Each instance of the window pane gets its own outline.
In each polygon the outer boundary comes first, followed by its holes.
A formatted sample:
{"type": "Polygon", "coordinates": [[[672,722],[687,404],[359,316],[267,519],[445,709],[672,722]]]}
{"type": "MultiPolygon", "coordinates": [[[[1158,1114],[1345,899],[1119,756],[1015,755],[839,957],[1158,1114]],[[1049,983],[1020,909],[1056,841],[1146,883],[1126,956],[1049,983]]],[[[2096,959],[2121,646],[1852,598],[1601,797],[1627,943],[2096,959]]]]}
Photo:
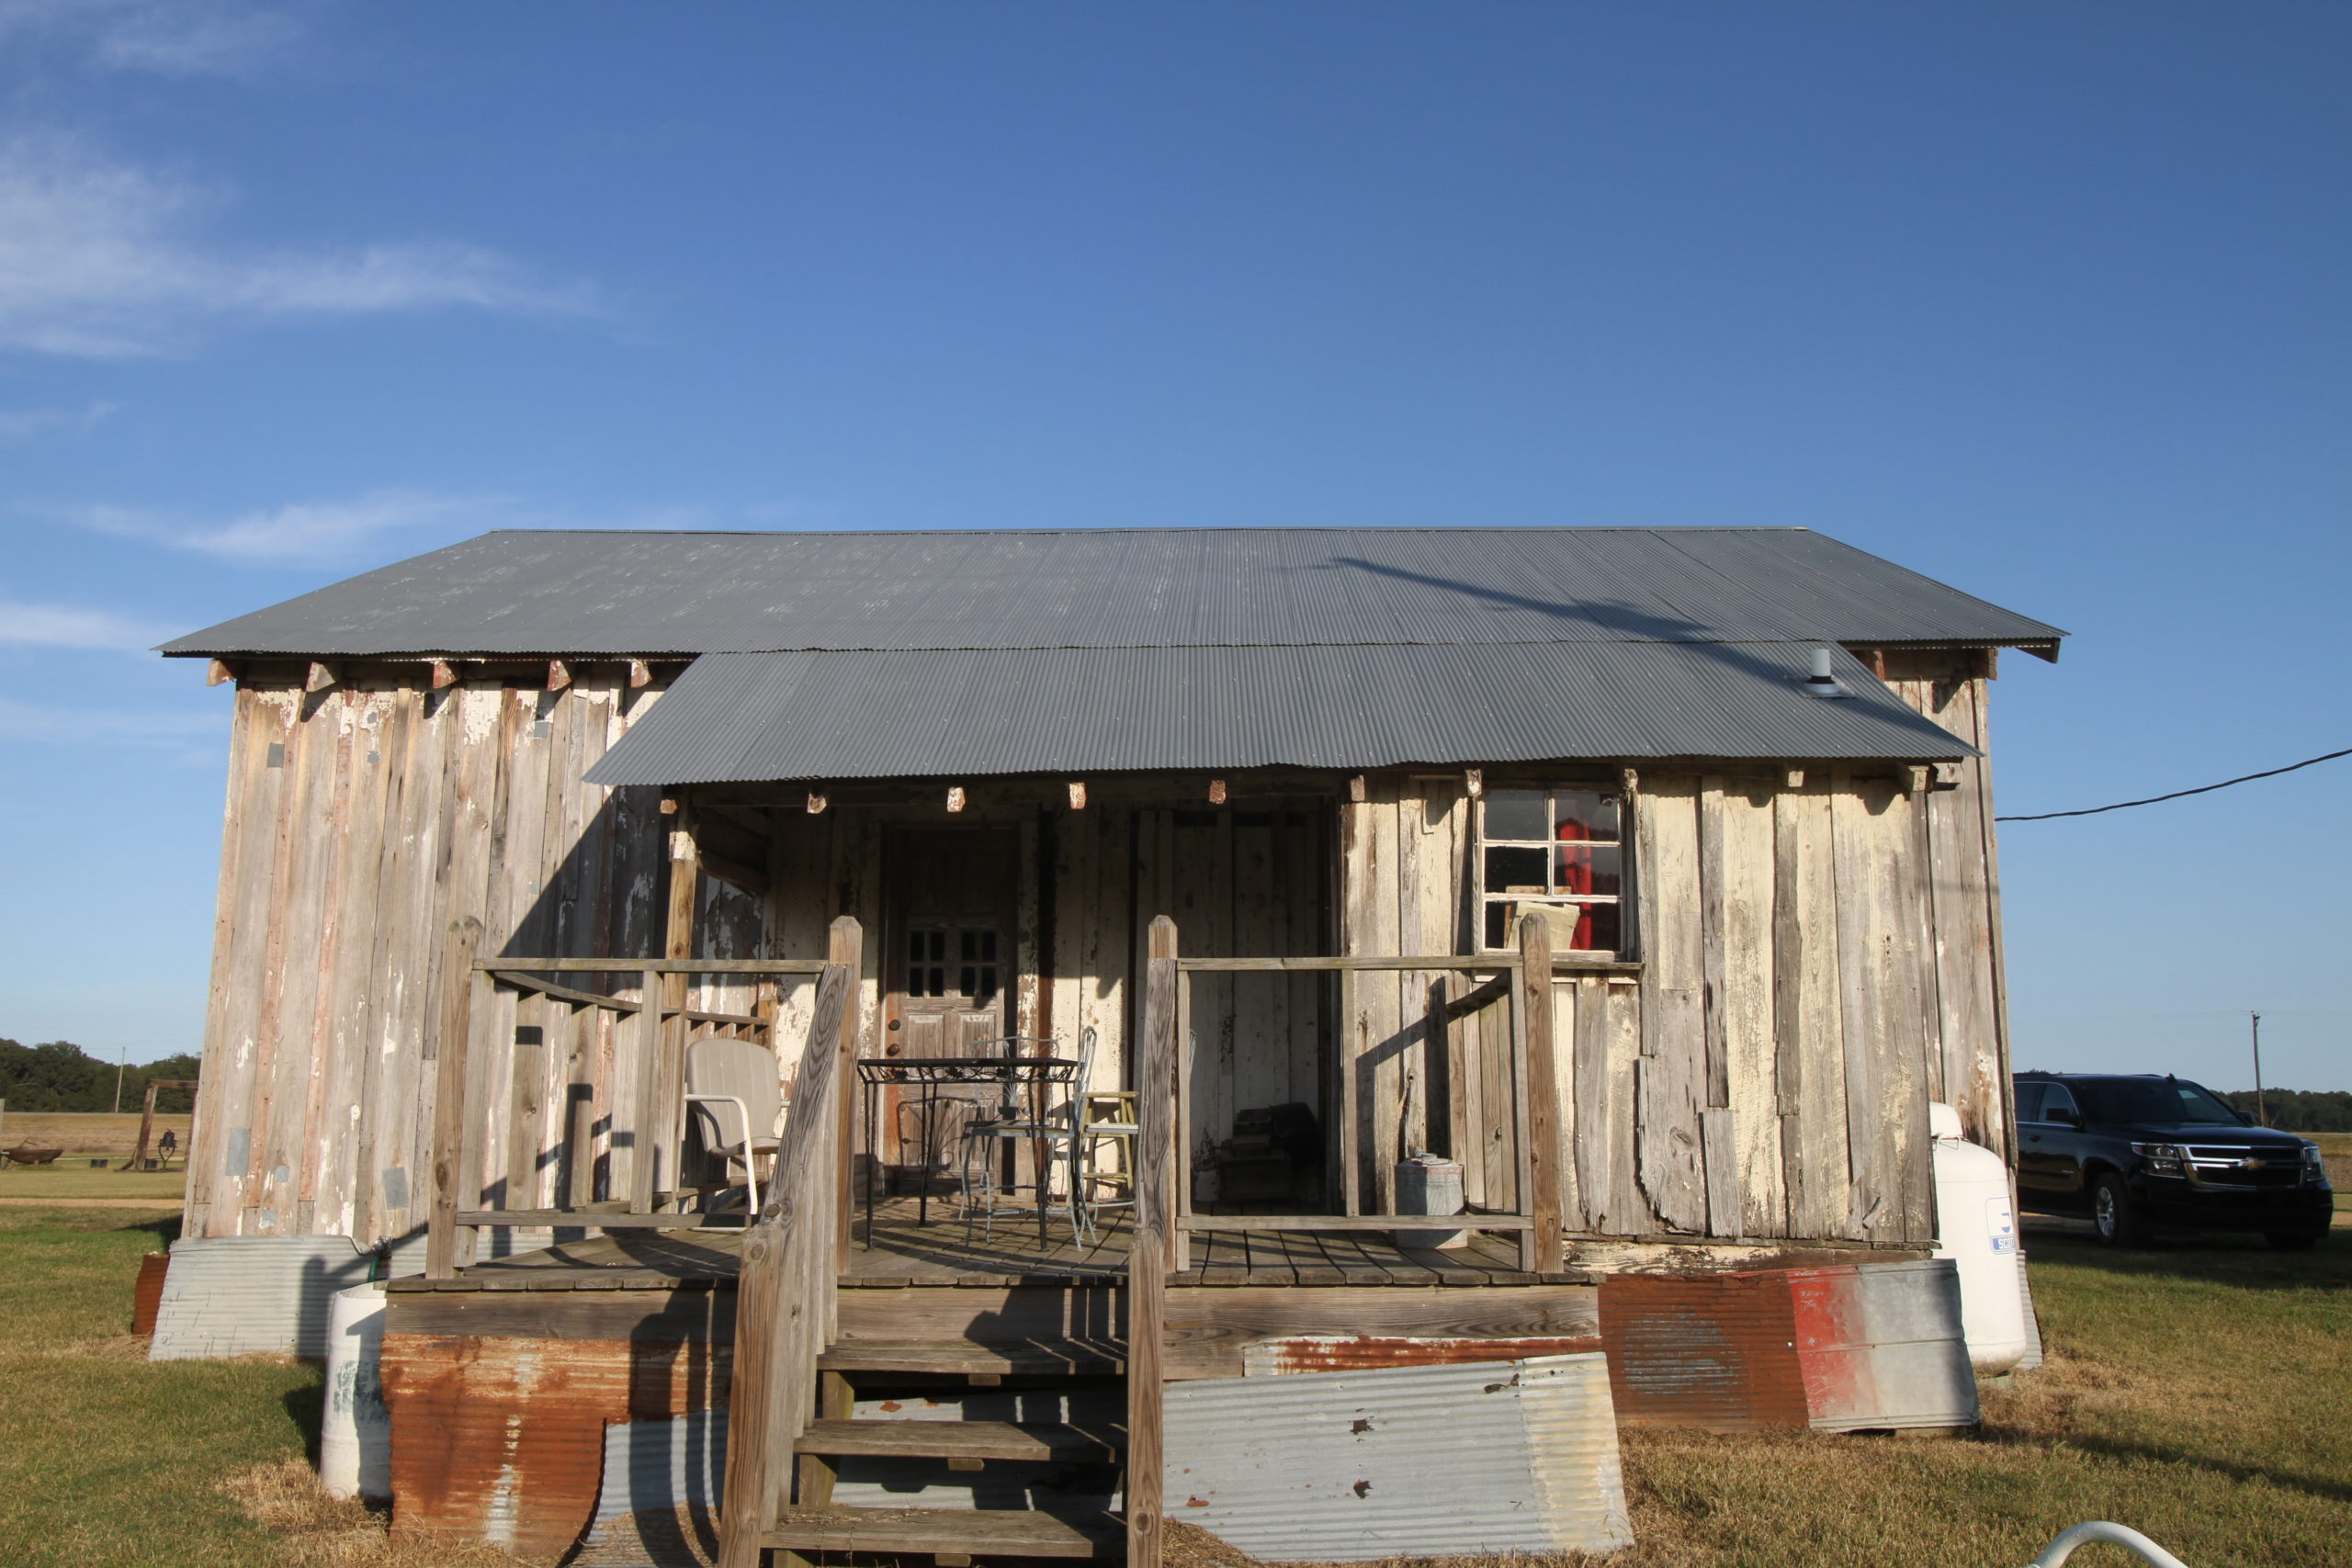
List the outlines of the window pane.
{"type": "Polygon", "coordinates": [[[1491,901],[1486,906],[1485,927],[1485,946],[1490,949],[1499,949],[1508,946],[1510,919],[1514,906],[1507,901],[1491,901]]]}
{"type": "Polygon", "coordinates": [[[1486,890],[1490,893],[1521,892],[1541,893],[1547,891],[1546,874],[1547,852],[1539,848],[1492,847],[1486,851],[1486,890]]]}
{"type": "Polygon", "coordinates": [[[1554,795],[1555,835],[1561,840],[1618,840],[1621,835],[1618,798],[1592,792],[1565,791],[1554,795]]]}
{"type": "Polygon", "coordinates": [[[978,985],[972,994],[977,1002],[983,1004],[992,1001],[996,996],[998,987],[997,968],[992,964],[980,966],[978,985]]]}
{"type": "Polygon", "coordinates": [[[976,956],[977,940],[977,933],[967,929],[959,932],[959,956],[962,961],[967,963],[973,962],[976,956]]]}
{"type": "Polygon", "coordinates": [[[1621,846],[1614,844],[1563,843],[1556,852],[1556,887],[1559,892],[1582,895],[1616,895],[1620,892],[1621,846]]]}
{"type": "Polygon", "coordinates": [[[2016,1084],[2016,1115],[2020,1122],[2039,1121],[2042,1085],[2039,1082],[2016,1084]]]}
{"type": "Polygon", "coordinates": [[[1584,907],[1583,918],[1579,919],[1572,945],[1575,950],[1613,952],[1622,948],[1620,906],[1613,904],[1595,904],[1584,907]]]}
{"type": "Polygon", "coordinates": [[[946,933],[943,931],[935,931],[929,933],[929,959],[934,963],[944,961],[945,954],[945,942],[946,933]]]}
{"type": "Polygon", "coordinates": [[[1541,840],[1552,837],[1545,796],[1538,792],[1518,791],[1495,791],[1485,795],[1484,832],[1487,839],[1541,840]]]}
{"type": "Polygon", "coordinates": [[[958,994],[967,997],[972,997],[977,990],[975,967],[967,965],[961,968],[959,974],[958,994]]]}
{"type": "Polygon", "coordinates": [[[992,963],[997,959],[998,933],[992,930],[980,933],[980,956],[983,961],[992,963]]]}

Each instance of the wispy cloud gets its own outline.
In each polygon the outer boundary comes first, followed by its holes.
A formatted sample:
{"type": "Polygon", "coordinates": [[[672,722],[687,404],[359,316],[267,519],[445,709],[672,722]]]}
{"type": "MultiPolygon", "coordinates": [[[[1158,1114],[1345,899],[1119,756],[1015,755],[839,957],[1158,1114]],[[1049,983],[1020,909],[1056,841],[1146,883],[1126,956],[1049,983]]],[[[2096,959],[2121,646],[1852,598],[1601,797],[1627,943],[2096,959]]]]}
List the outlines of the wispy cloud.
{"type": "Polygon", "coordinates": [[[107,611],[52,604],[0,602],[0,645],[57,647],[82,649],[130,650],[145,649],[158,640],[153,628],[107,611]]]}
{"type": "Polygon", "coordinates": [[[121,404],[95,400],[80,409],[37,408],[29,409],[0,409],[0,442],[22,441],[54,433],[78,434],[89,430],[118,411],[121,404]]]}
{"type": "Polygon", "coordinates": [[[13,38],[50,38],[85,51],[91,62],[102,67],[172,75],[246,77],[285,60],[305,29],[300,17],[289,7],[237,3],[233,0],[0,0],[0,43],[13,38]]]}
{"type": "Polygon", "coordinates": [[[241,248],[207,243],[201,227],[227,198],[186,177],[105,157],[73,138],[27,135],[0,144],[0,345],[59,355],[118,358],[177,352],[226,324],[459,308],[539,314],[581,313],[597,308],[593,289],[536,277],[514,260],[481,247],[450,241],[384,243],[339,251],[241,248]]]}
{"type": "Polygon", "coordinates": [[[187,764],[217,764],[229,730],[219,713],[189,707],[164,712],[123,712],[97,707],[46,707],[0,695],[0,740],[16,740],[35,745],[148,745],[177,752],[171,760],[187,764]]]}
{"type": "Polygon", "coordinates": [[[121,508],[94,507],[78,519],[95,530],[239,562],[336,565],[380,553],[388,542],[403,534],[447,536],[518,524],[519,509],[506,498],[454,496],[403,490],[382,490],[350,500],[301,502],[241,513],[225,520],[200,521],[121,508]]]}

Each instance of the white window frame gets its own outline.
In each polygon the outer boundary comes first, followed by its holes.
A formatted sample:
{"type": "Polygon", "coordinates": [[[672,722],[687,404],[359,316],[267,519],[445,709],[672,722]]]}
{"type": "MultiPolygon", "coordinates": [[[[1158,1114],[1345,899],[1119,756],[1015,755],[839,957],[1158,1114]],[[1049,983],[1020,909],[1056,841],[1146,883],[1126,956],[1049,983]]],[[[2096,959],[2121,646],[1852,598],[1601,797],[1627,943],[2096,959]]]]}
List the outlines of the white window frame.
{"type": "Polygon", "coordinates": [[[1552,784],[1489,784],[1481,794],[1474,818],[1472,867],[1473,891],[1473,938],[1479,952],[1509,951],[1487,942],[1488,907],[1497,903],[1566,908],[1609,905],[1618,909],[1617,947],[1569,950],[1592,956],[1623,959],[1634,947],[1633,803],[1623,790],[1595,782],[1552,784]],[[1563,843],[1617,848],[1619,863],[1617,893],[1584,895],[1549,891],[1540,894],[1489,891],[1487,885],[1487,851],[1491,848],[1542,849],[1545,853],[1547,890],[1557,880],[1555,853],[1563,843]],[[1619,835],[1615,840],[1532,840],[1489,838],[1487,829],[1487,810],[1497,795],[1531,795],[1544,796],[1546,821],[1556,822],[1555,796],[1565,794],[1592,795],[1616,804],[1619,835]]]}

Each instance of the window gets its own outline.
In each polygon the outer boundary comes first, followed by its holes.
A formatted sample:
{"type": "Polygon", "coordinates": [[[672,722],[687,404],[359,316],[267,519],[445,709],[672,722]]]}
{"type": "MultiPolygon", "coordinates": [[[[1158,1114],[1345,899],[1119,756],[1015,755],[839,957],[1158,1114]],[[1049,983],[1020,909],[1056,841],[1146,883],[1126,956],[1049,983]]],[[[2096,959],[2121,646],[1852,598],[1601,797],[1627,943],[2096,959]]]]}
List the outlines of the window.
{"type": "Polygon", "coordinates": [[[2040,1081],[2021,1082],[2015,1084],[2017,1120],[2021,1122],[2034,1122],[2041,1121],[2040,1109],[2044,1087],[2040,1081]]]}
{"type": "Polygon", "coordinates": [[[1484,945],[1489,950],[1508,948],[1514,942],[1513,920],[1526,908],[1554,908],[1563,911],[1559,923],[1565,928],[1572,910],[1575,924],[1566,950],[1613,953],[1623,947],[1623,831],[1620,797],[1592,790],[1488,790],[1481,803],[1479,850],[1479,915],[1484,945]]]}
{"type": "Polygon", "coordinates": [[[2064,1085],[2052,1083],[2046,1086],[2040,1106],[2037,1120],[2044,1123],[2057,1123],[2064,1120],[2079,1126],[2082,1119],[2080,1111],[2071,1092],[2064,1085]]]}

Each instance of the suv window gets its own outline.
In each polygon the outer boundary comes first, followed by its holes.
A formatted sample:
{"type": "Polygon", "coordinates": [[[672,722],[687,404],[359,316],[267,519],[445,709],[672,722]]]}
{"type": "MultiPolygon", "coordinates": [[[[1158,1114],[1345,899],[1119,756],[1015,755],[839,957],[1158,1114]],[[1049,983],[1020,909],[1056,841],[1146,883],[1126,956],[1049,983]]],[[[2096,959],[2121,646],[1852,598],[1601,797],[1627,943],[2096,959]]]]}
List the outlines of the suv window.
{"type": "Polygon", "coordinates": [[[2199,1122],[2237,1125],[2238,1117],[2199,1085],[2180,1080],[2096,1079],[2080,1083],[2081,1100],[2098,1120],[2104,1122],[2138,1122],[2160,1127],[2199,1122]]]}
{"type": "Polygon", "coordinates": [[[2045,1085],[2037,1120],[2046,1122],[2054,1122],[2060,1120],[2060,1112],[2073,1112],[2073,1122],[2079,1125],[2082,1116],[2074,1097],[2065,1085],[2052,1083],[2045,1085]]]}
{"type": "Polygon", "coordinates": [[[2022,1122],[2040,1121],[2040,1109],[2044,1085],[2039,1081],[2017,1083],[2016,1088],[2016,1118],[2022,1122]]]}

